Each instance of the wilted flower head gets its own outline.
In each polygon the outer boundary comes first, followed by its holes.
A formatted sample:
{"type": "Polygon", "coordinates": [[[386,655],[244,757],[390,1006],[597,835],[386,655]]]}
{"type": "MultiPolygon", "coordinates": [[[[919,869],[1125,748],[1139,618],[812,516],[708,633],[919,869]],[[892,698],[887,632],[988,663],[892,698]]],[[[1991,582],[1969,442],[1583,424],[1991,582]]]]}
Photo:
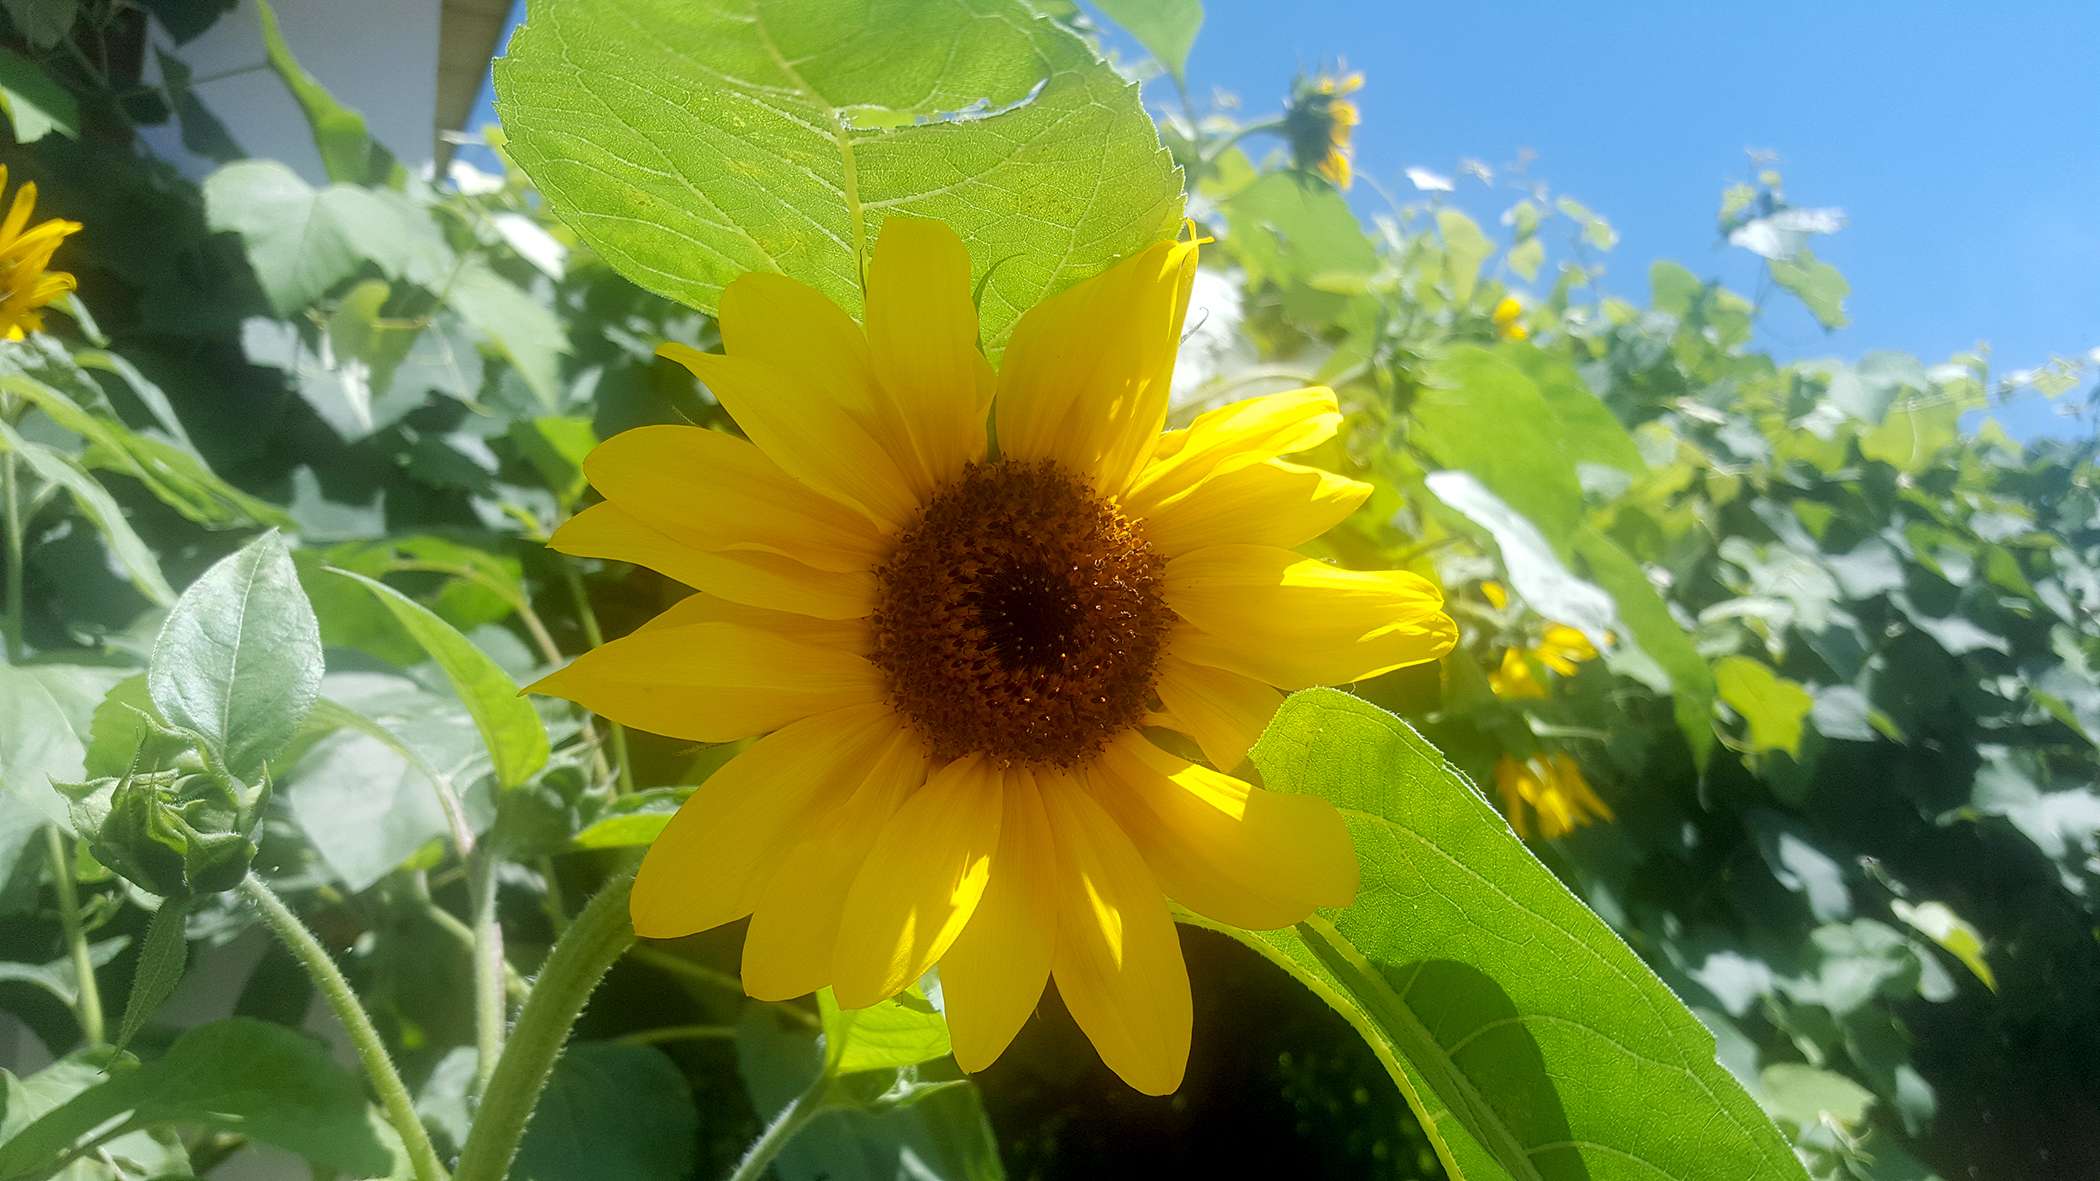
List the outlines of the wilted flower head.
{"type": "Polygon", "coordinates": [[[1283,132],[1297,168],[1322,174],[1340,188],[1348,189],[1353,181],[1353,130],[1361,123],[1361,113],[1356,103],[1347,97],[1361,88],[1364,80],[1360,71],[1339,76],[1322,73],[1309,78],[1301,77],[1295,82],[1283,116],[1283,132]]]}
{"type": "Polygon", "coordinates": [[[1566,754],[1539,755],[1522,761],[1503,754],[1495,764],[1494,775],[1510,824],[1521,838],[1557,839],[1593,822],[1615,820],[1612,810],[1592,791],[1575,760],[1566,754]]]}

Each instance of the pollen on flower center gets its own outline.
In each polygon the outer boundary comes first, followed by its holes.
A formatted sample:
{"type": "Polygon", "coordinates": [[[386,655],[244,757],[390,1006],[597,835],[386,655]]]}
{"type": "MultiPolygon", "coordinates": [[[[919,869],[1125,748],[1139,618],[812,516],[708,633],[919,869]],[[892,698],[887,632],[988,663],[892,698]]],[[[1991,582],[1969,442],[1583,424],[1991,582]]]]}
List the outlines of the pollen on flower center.
{"type": "Polygon", "coordinates": [[[1147,708],[1170,613],[1162,594],[1163,559],[1152,551],[1141,527],[1055,462],[1001,461],[970,465],[961,477],[937,493],[899,537],[878,573],[874,661],[885,676],[892,703],[940,758],[982,753],[1002,763],[1074,764],[1096,752],[1111,736],[1138,723],[1147,708]]]}

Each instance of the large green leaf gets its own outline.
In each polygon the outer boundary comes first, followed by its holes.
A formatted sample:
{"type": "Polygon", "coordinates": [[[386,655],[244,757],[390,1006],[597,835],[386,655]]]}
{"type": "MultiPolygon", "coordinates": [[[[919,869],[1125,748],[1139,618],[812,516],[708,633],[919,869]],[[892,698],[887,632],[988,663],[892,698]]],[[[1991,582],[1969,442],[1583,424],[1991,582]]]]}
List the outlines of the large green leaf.
{"type": "Polygon", "coordinates": [[[0,1146],[0,1180],[36,1176],[86,1134],[113,1120],[126,1129],[172,1124],[226,1131],[296,1152],[317,1164],[362,1177],[390,1176],[394,1155],[374,1127],[358,1081],[332,1061],[324,1045],[295,1030],[266,1022],[236,1018],[197,1027],[178,1038],[163,1057],[139,1067],[114,1061],[103,1078],[42,1115],[0,1146]]]}
{"type": "Polygon", "coordinates": [[[85,750],[96,700],[122,676],[123,670],[60,665],[0,666],[0,882],[9,878],[20,858],[37,854],[30,842],[46,823],[56,823],[62,831],[71,831],[64,800],[49,786],[53,781],[70,782],[83,778],[85,750]]]}
{"type": "MultiPolygon", "coordinates": [[[[48,1112],[105,1080],[107,1050],[83,1050],[58,1060],[31,1075],[20,1078],[0,1069],[0,1145],[5,1145],[48,1112]]],[[[138,1178],[182,1177],[190,1174],[190,1165],[178,1135],[165,1128],[125,1132],[106,1140],[92,1156],[76,1161],[51,1177],[50,1181],[134,1181],[138,1178]]]]}
{"type": "Polygon", "coordinates": [[[683,1178],[692,1176],[697,1163],[699,1122],[683,1072],[659,1049],[611,1042],[577,1042],[565,1048],[526,1128],[516,1162],[507,1175],[517,1181],[595,1181],[600,1178],[683,1178]]]}
{"type": "Polygon", "coordinates": [[[524,783],[548,761],[550,747],[546,730],[530,701],[520,696],[517,684],[497,663],[433,611],[382,582],[340,568],[333,573],[362,585],[378,599],[439,667],[472,717],[488,751],[498,783],[511,788],[524,783]]]}
{"type": "Polygon", "coordinates": [[[1583,494],[1554,411],[1529,374],[1493,349],[1472,344],[1451,348],[1429,366],[1412,408],[1413,426],[1409,439],[1444,467],[1469,472],[1499,498],[1531,522],[1563,555],[1581,521],[1583,494]]]}
{"type": "Polygon", "coordinates": [[[1636,560],[1606,536],[1587,529],[1576,539],[1576,550],[1586,564],[1589,577],[1613,598],[1618,617],[1630,640],[1669,678],[1675,720],[1691,751],[1695,765],[1703,770],[1715,744],[1712,713],[1716,690],[1711,669],[1636,560]]]}
{"type": "Polygon", "coordinates": [[[1360,700],[1329,690],[1313,690],[1289,698],[1252,754],[1268,788],[1329,798],[1347,818],[1364,870],[1356,903],[1278,932],[1229,932],[1305,982],[1362,1033],[1438,1138],[1455,1175],[1480,1178],[1796,1178],[1804,1176],[1785,1140],[1734,1078],[1714,1061],[1715,1039],[1638,957],[1528,852],[1476,790],[1406,723],[1360,700]]]}
{"type": "Polygon", "coordinates": [[[297,731],[317,698],[323,663],[317,620],[302,589],[285,542],[273,530],[213,566],[186,591],[170,613],[155,644],[148,675],[148,693],[164,719],[201,735],[219,751],[229,773],[251,783],[297,731]]]}
{"type": "Polygon", "coordinates": [[[370,262],[388,277],[434,286],[450,271],[450,252],[429,214],[397,194],[336,183],[317,190],[282,163],[266,160],[244,160],[223,167],[204,181],[206,222],[215,231],[231,231],[241,236],[251,268],[273,311],[282,316],[296,315],[370,262]]]}
{"type": "Polygon", "coordinates": [[[54,130],[70,138],[77,135],[79,120],[78,100],[34,63],[4,47],[0,47],[0,110],[12,125],[13,138],[19,143],[31,143],[54,130]]]}
{"type": "Polygon", "coordinates": [[[1073,34],[1010,0],[535,0],[494,75],[509,151],[565,220],[620,272],[645,287],[711,313],[725,284],[745,271],[779,271],[814,286],[858,316],[862,266],[883,218],[895,212],[938,219],[952,225],[970,248],[986,343],[996,352],[1020,311],[1177,229],[1182,183],[1135,91],[1073,34]]]}
{"type": "Polygon", "coordinates": [[[1519,598],[1548,619],[1581,629],[1600,649],[1608,646],[1617,624],[1613,600],[1598,587],[1576,576],[1558,557],[1554,546],[1532,525],[1465,471],[1431,472],[1425,479],[1426,486],[1438,498],[1492,535],[1519,598]]]}

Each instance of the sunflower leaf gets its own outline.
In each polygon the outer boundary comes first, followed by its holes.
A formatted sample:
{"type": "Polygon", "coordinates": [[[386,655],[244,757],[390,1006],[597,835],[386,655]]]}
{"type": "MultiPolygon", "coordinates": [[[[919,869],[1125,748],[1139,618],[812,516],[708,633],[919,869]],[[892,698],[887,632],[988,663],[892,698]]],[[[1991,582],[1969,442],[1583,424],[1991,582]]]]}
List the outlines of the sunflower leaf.
{"type": "Polygon", "coordinates": [[[698,5],[676,0],[535,0],[494,75],[508,151],[572,228],[622,274],[651,290],[712,313],[726,284],[745,271],[776,271],[814,286],[856,316],[861,310],[861,269],[883,217],[895,212],[937,219],[952,225],[970,249],[976,279],[990,274],[981,310],[984,341],[996,353],[1021,311],[1176,230],[1181,213],[1181,178],[1132,86],[1068,30],[1038,17],[1017,0],[736,0],[698,5]]]}
{"type": "Polygon", "coordinates": [[[1327,797],[1344,812],[1363,862],[1362,887],[1354,904],[1281,931],[1225,931],[1297,977],[1359,1030],[1407,1096],[1455,1177],[1664,1176],[1681,1179],[1803,1177],[1785,1139],[1715,1056],[1715,1039],[1634,953],[1530,854],[1466,779],[1403,721],[1365,702],[1331,690],[1313,690],[1289,698],[1251,755],[1270,790],[1327,797]]]}

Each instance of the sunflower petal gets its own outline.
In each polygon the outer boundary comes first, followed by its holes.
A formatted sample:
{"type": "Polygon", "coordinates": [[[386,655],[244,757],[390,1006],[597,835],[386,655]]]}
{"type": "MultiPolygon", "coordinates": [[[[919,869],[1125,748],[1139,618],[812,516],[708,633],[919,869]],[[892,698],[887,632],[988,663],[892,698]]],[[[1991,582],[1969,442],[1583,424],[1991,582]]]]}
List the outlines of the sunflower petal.
{"type": "Polygon", "coordinates": [[[907,798],[926,781],[927,765],[919,740],[901,725],[864,773],[854,768],[847,777],[860,779],[851,796],[827,816],[813,823],[811,834],[794,845],[771,873],[755,908],[744,940],[742,977],[746,993],[759,1000],[780,1001],[810,993],[830,983],[833,959],[849,889],[888,820],[907,798]]]}
{"type": "Polygon", "coordinates": [[[1233,672],[1198,664],[1176,657],[1171,651],[1161,659],[1156,690],[1178,727],[1194,738],[1208,760],[1221,771],[1236,769],[1283,701],[1283,695],[1267,683],[1233,672]]]}
{"type": "Polygon", "coordinates": [[[861,510],[876,524],[888,529],[904,522],[919,504],[890,447],[866,424],[866,412],[846,406],[833,390],[809,387],[807,377],[763,359],[705,353],[680,343],[660,344],[658,353],[686,367],[707,386],[753,442],[789,476],[817,491],[861,510]]]}
{"type": "Polygon", "coordinates": [[[733,601],[832,620],[864,618],[873,611],[875,594],[874,579],[868,571],[824,572],[786,557],[755,550],[704,551],[665,535],[608,501],[583,510],[559,527],[548,544],[559,553],[639,564],[694,588],[733,601]]]}
{"type": "Polygon", "coordinates": [[[1354,512],[1373,493],[1372,485],[1314,468],[1271,459],[1218,473],[1177,496],[1165,500],[1143,517],[1147,537],[1158,551],[1171,556],[1212,545],[1242,543],[1292,548],[1322,534],[1354,512]]]}
{"type": "Polygon", "coordinates": [[[1186,968],[1165,899],[1135,847],[1090,795],[1067,777],[1043,776],[1040,784],[1058,858],[1056,885],[1059,922],[1051,969],[1062,999],[1107,1065],[1129,1084],[1144,1094],[1163,1095],[1176,1090],[1184,1077],[1192,1032],[1192,1005],[1186,968]]]}
{"type": "Polygon", "coordinates": [[[1136,515],[1149,516],[1169,500],[1186,493],[1209,477],[1314,447],[1335,436],[1342,419],[1334,393],[1325,387],[1309,387],[1235,402],[1203,413],[1187,428],[1162,435],[1152,453],[1151,462],[1138,474],[1123,502],[1136,515]]]}
{"type": "Polygon", "coordinates": [[[755,735],[815,714],[881,701],[884,692],[879,672],[857,653],[743,623],[705,622],[645,629],[604,644],[529,687],[528,691],[566,698],[614,721],[654,733],[704,742],[727,742],[755,735]]]}
{"type": "Polygon", "coordinates": [[[1442,610],[1442,595],[1428,580],[1404,571],[1356,571],[1339,568],[1274,547],[1220,544],[1179,556],[1167,562],[1165,582],[1168,602],[1193,627],[1177,633],[1173,652],[1186,660],[1233,671],[1288,689],[1349,682],[1442,657],[1456,642],[1456,626],[1442,610]]]}
{"type": "Polygon", "coordinates": [[[653,425],[625,431],[598,445],[584,461],[585,476],[609,501],[658,532],[705,551],[749,549],[779,554],[829,572],[867,570],[881,558],[883,537],[862,515],[794,480],[755,445],[722,432],[693,426],[653,425]]]}
{"type": "Polygon", "coordinates": [[[769,631],[814,645],[867,655],[873,648],[873,632],[863,620],[831,620],[747,605],[702,592],[687,596],[636,628],[634,635],[660,628],[680,627],[700,623],[726,623],[769,631]]]}
{"type": "Polygon", "coordinates": [[[887,998],[913,983],[947,951],[969,920],[986,888],[992,855],[998,844],[1003,800],[999,773],[974,755],[953,761],[939,770],[888,820],[849,891],[833,963],[833,986],[841,1007],[862,1008],[887,998]]]}
{"type": "Polygon", "coordinates": [[[1012,769],[1005,775],[1005,797],[998,848],[992,859],[987,887],[969,923],[940,962],[941,981],[955,1057],[965,1071],[982,1071],[998,1058],[1035,1008],[1048,980],[1056,934],[1055,865],[1049,823],[1032,774],[1012,769]]]}
{"type": "Polygon", "coordinates": [[[1129,732],[1110,743],[1088,775],[1096,795],[1136,846],[1168,896],[1200,914],[1229,925],[1260,931],[1296,924],[1319,907],[1347,906],[1358,886],[1358,864],[1347,827],[1333,805],[1318,797],[1270,792],[1164,752],[1140,734],[1129,732]]]}
{"type": "Polygon", "coordinates": [[[811,819],[844,798],[864,776],[864,770],[900,728],[887,706],[868,705],[830,712],[795,722],[753,744],[711,775],[686,802],[648,850],[637,876],[629,908],[636,932],[646,938],[677,938],[729,922],[750,912],[770,870],[811,819]]]}
{"type": "Polygon", "coordinates": [[[970,286],[970,259],[960,239],[944,222],[892,215],[884,222],[868,268],[867,338],[878,383],[896,406],[907,433],[913,462],[906,467],[921,498],[960,475],[965,464],[984,459],[987,448],[986,421],[997,379],[980,350],[978,317],[970,286]]]}
{"type": "Polygon", "coordinates": [[[995,409],[1000,453],[1013,458],[1057,460],[1074,472],[1091,474],[1099,491],[1119,494],[1149,457],[1165,418],[1173,364],[1195,270],[1196,246],[1165,241],[1030,309],[1017,324],[1002,360],[995,409]]]}

